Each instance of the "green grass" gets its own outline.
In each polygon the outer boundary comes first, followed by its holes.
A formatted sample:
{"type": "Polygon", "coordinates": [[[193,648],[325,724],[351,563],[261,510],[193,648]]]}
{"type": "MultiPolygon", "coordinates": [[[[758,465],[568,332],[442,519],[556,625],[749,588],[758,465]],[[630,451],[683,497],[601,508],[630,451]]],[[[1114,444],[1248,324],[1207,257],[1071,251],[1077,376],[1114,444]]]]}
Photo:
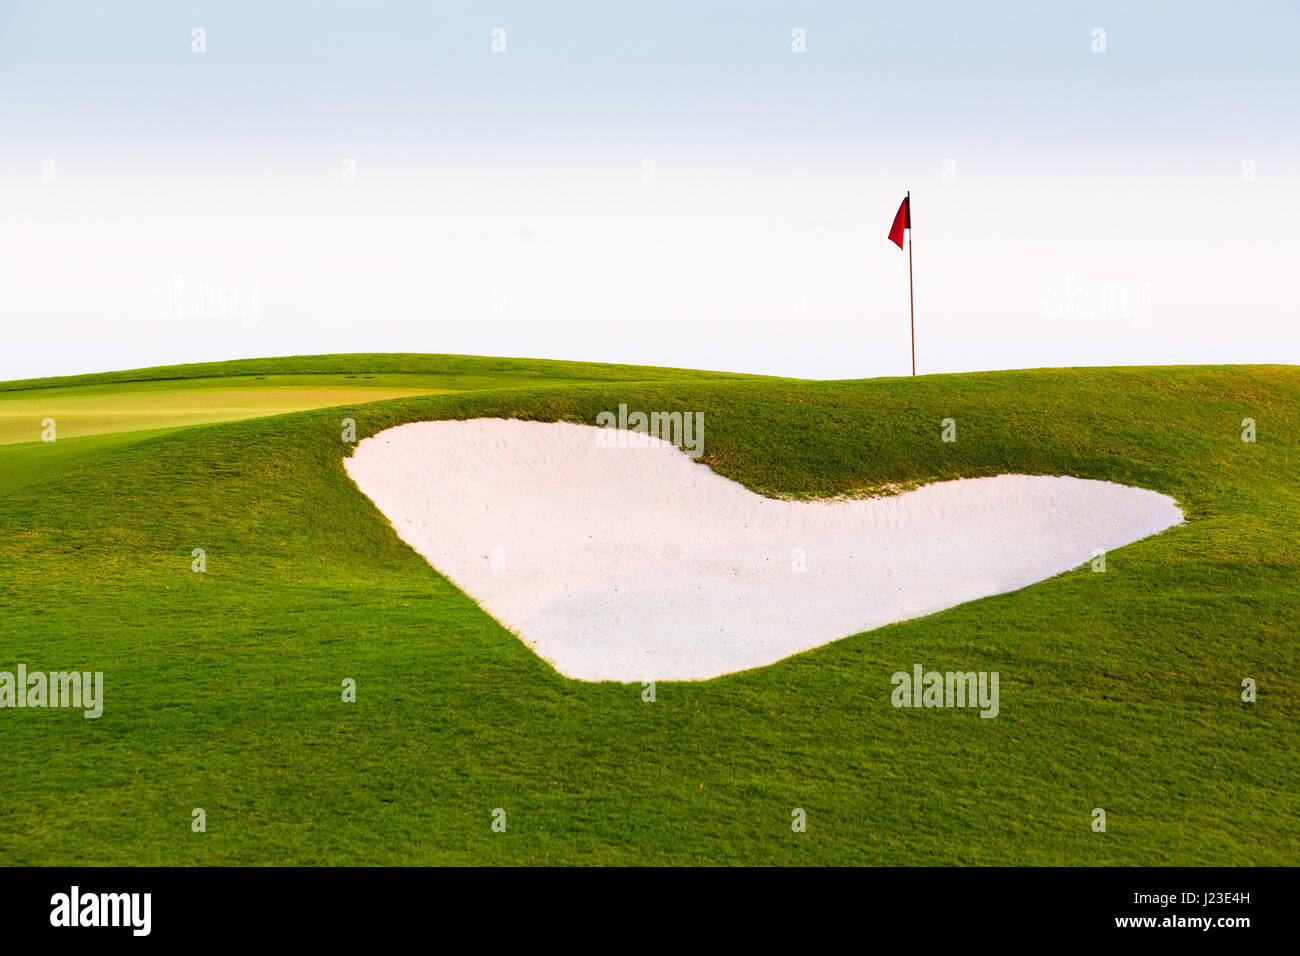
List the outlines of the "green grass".
{"type": "Polygon", "coordinates": [[[57,439],[138,431],[152,431],[274,415],[314,408],[368,402],[423,393],[445,393],[453,390],[422,387],[414,382],[384,386],[329,382],[304,385],[285,383],[280,377],[264,376],[261,381],[196,379],[182,382],[147,382],[123,386],[89,386],[37,389],[25,392],[0,392],[0,444],[42,442],[46,421],[55,421],[57,439]]]}
{"type": "Polygon", "coordinates": [[[438,356],[334,356],[268,360],[28,383],[14,393],[72,386],[138,388],[141,380],[266,375],[415,375],[460,377],[462,391],[213,424],[0,447],[0,668],[103,670],[107,702],[99,721],[69,710],[0,710],[0,862],[12,864],[847,863],[908,864],[1288,864],[1300,853],[1300,640],[1300,370],[1288,366],[1044,370],[846,382],[806,382],[648,369],[438,356]],[[806,496],[873,491],[957,477],[1022,472],[1109,479],[1173,494],[1188,524],[1109,554],[1104,575],[1078,569],[1023,590],[849,638],[765,668],[701,683],[660,683],[656,703],[642,703],[640,685],[585,684],[560,677],[405,546],[343,472],[340,418],[356,418],[359,438],[405,421],[487,415],[585,422],[623,401],[636,408],[705,411],[705,464],[765,494],[806,496]],[[1001,716],[985,721],[969,710],[894,710],[889,675],[918,661],[929,668],[1000,671],[1001,716]],[[791,833],[791,808],[808,811],[808,833],[791,833]],[[191,573],[191,548],[207,549],[208,572],[191,573]],[[940,442],[940,420],[957,419],[958,442],[940,442]],[[1244,677],[1259,681],[1258,703],[1239,700],[1244,677]],[[1090,832],[1092,808],[1106,808],[1108,833],[1090,832]],[[207,810],[208,833],[189,831],[193,807],[207,810]],[[1258,442],[1240,441],[1244,417],[1258,422],[1258,442]],[[508,832],[491,832],[494,807],[507,810],[508,832]],[[358,684],[357,704],[340,702],[340,682],[358,684]]]}
{"type": "Polygon", "coordinates": [[[530,359],[418,353],[347,353],[339,354],[261,358],[167,366],[69,376],[39,378],[0,382],[0,391],[22,391],[41,388],[233,377],[279,376],[352,378],[363,381],[395,376],[420,376],[438,381],[438,387],[463,390],[565,382],[701,379],[751,379],[757,376],[670,368],[530,359]]]}

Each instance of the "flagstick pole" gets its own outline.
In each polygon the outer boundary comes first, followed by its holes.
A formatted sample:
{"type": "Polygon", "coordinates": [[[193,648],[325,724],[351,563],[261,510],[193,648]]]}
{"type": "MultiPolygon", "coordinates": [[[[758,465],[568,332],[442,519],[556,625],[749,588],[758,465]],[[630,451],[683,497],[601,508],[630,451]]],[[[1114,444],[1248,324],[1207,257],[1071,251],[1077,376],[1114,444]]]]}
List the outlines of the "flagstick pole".
{"type": "MultiPolygon", "coordinates": [[[[914,302],[912,256],[912,230],[909,224],[908,233],[909,275],[909,297],[911,313],[912,371],[912,375],[916,375],[915,348],[914,311],[914,302]]],[[[908,197],[908,219],[910,224],[911,213],[910,208],[910,191],[908,197]]]]}

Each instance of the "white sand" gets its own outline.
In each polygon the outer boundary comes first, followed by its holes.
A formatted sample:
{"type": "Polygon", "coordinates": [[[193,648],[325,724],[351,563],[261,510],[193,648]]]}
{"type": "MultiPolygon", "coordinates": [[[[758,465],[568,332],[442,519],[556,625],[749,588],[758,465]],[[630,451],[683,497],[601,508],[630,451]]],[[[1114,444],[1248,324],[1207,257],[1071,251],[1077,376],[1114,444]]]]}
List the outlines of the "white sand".
{"type": "Polygon", "coordinates": [[[404,424],[362,441],[345,463],[348,473],[392,523],[400,537],[561,673],[584,680],[702,679],[759,666],[852,634],[1028,585],[1089,561],[1096,549],[1107,551],[1176,525],[1184,516],[1170,497],[1148,490],[1068,477],[1001,476],[938,483],[890,498],[805,502],[767,499],[695,462],[675,446],[599,447],[596,426],[481,419],[404,424]],[[806,570],[794,571],[798,548],[805,556],[806,570]]]}

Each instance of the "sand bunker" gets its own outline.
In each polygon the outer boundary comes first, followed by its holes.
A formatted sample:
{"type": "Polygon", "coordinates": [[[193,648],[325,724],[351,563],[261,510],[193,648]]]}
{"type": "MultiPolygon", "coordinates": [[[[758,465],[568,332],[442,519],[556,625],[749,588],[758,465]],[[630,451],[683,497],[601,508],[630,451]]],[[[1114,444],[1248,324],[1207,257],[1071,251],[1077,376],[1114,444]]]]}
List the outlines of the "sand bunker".
{"type": "Polygon", "coordinates": [[[648,447],[610,447],[595,426],[482,419],[415,423],[389,429],[361,442],[345,464],[351,477],[389,519],[400,537],[561,673],[584,680],[702,679],[759,666],[852,634],[1028,585],[1089,561],[1095,551],[1113,549],[1180,523],[1183,515],[1170,497],[1152,491],[1092,480],[1014,475],[943,482],[891,498],[805,502],[766,499],[696,463],[678,448],[652,440],[648,447]]]}

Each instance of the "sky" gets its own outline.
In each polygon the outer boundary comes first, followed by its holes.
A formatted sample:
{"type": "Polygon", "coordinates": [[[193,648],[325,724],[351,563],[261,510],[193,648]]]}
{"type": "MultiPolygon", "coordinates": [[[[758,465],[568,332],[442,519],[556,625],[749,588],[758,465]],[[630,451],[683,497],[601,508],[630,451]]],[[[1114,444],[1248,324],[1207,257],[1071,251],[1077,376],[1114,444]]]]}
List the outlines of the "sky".
{"type": "Polygon", "coordinates": [[[903,194],[912,192],[916,367],[923,373],[1073,365],[1300,362],[1295,226],[1300,210],[1300,73],[1292,47],[1300,27],[1296,3],[796,3],[378,2],[0,2],[0,380],[254,356],[367,351],[442,352],[637,363],[828,379],[910,374],[908,255],[885,238],[903,194]]]}

